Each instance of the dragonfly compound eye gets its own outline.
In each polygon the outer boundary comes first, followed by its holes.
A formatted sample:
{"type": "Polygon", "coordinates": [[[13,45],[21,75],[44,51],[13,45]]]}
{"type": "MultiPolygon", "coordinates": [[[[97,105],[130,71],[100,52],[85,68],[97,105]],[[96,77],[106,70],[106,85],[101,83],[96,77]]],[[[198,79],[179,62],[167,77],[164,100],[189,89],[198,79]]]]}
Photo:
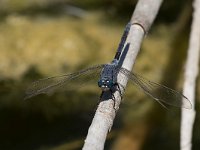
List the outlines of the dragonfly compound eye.
{"type": "Polygon", "coordinates": [[[98,83],[99,88],[100,87],[105,86],[109,85],[108,84],[107,80],[99,80],[98,83]]]}
{"type": "Polygon", "coordinates": [[[112,88],[113,86],[113,82],[109,80],[106,81],[106,85],[108,88],[112,88]]]}

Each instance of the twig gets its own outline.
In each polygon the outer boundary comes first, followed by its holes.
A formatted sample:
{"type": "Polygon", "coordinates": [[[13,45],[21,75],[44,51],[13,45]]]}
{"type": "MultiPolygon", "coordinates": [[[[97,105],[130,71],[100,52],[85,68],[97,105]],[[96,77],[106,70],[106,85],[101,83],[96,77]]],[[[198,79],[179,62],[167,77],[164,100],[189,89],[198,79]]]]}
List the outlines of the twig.
{"type": "MultiPolygon", "coordinates": [[[[147,33],[155,18],[162,2],[162,0],[139,0],[137,4],[134,12],[131,19],[132,26],[126,43],[130,43],[130,46],[122,65],[122,67],[127,69],[127,70],[131,71],[137,55],[139,51],[144,35],[147,33]]],[[[88,134],[85,141],[83,148],[83,150],[103,150],[105,141],[106,139],[107,133],[111,130],[116,113],[119,108],[120,102],[121,102],[121,98],[120,94],[117,90],[114,94],[115,98],[115,109],[113,109],[113,107],[114,103],[112,99],[107,99],[107,97],[105,93],[103,96],[103,100],[99,105],[97,109],[91,125],[88,131],[88,134]]],[[[122,79],[123,77],[123,80],[119,80],[119,84],[123,85],[123,87],[126,87],[127,81],[126,77],[124,80],[123,75],[119,74],[117,79],[122,79]]]]}
{"type": "Polygon", "coordinates": [[[185,76],[185,80],[184,85],[183,94],[189,98],[193,106],[193,109],[189,110],[182,109],[181,128],[181,138],[180,136],[181,141],[180,144],[181,150],[191,150],[192,148],[191,139],[192,141],[192,133],[195,116],[196,113],[194,108],[195,104],[195,95],[196,79],[198,74],[198,70],[199,66],[198,67],[199,62],[200,44],[200,27],[199,29],[200,23],[200,0],[195,0],[193,4],[194,11],[193,14],[193,20],[191,28],[190,38],[188,52],[186,65],[185,76]]]}

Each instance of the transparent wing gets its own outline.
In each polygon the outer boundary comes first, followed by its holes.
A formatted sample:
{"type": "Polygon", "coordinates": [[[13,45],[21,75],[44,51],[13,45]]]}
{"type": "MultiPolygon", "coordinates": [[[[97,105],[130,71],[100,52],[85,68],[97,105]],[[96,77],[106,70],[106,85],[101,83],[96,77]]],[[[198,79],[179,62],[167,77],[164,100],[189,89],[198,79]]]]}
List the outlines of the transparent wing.
{"type": "Polygon", "coordinates": [[[159,103],[163,105],[163,103],[166,104],[178,107],[182,107],[184,108],[191,109],[192,107],[192,105],[190,101],[185,96],[178,92],[165,86],[161,85],[157,83],[152,82],[144,78],[139,75],[136,74],[129,71],[124,68],[121,68],[120,71],[122,73],[126,76],[135,84],[141,88],[146,94],[150,96],[154,99],[158,101],[159,103]]]}
{"type": "Polygon", "coordinates": [[[96,76],[100,74],[101,71],[104,66],[104,64],[95,66],[85,69],[81,70],[81,71],[70,74],[67,74],[59,76],[51,77],[39,80],[34,82],[27,88],[26,93],[25,99],[27,99],[42,93],[49,94],[53,93],[56,90],[64,87],[65,88],[69,88],[74,85],[74,83],[81,85],[90,80],[95,78],[96,76]]]}

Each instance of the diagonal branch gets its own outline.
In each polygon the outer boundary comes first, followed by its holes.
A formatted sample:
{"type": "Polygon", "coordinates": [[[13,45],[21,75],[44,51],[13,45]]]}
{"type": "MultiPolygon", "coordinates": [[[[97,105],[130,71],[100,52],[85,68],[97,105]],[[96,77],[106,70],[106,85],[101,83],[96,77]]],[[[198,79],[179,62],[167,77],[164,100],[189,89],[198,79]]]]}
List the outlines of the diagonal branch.
{"type": "MultiPolygon", "coordinates": [[[[139,0],[137,4],[134,12],[131,19],[132,26],[131,27],[129,35],[127,39],[127,43],[131,43],[130,44],[129,50],[128,50],[123,62],[122,67],[130,71],[131,71],[137,55],[140,49],[141,44],[143,40],[144,35],[147,33],[153,22],[156,16],[162,2],[162,0],[139,0]]],[[[86,138],[83,148],[83,150],[102,150],[104,149],[104,145],[108,131],[110,131],[112,127],[115,116],[118,109],[121,101],[121,97],[119,92],[117,90],[114,94],[115,98],[115,109],[113,109],[114,102],[113,101],[105,91],[105,93],[102,98],[103,100],[99,105],[97,109],[91,125],[89,128],[87,137],[86,138]]],[[[124,78],[122,74],[118,74],[119,84],[123,86],[124,87],[126,87],[127,82],[128,78],[124,78]]]]}

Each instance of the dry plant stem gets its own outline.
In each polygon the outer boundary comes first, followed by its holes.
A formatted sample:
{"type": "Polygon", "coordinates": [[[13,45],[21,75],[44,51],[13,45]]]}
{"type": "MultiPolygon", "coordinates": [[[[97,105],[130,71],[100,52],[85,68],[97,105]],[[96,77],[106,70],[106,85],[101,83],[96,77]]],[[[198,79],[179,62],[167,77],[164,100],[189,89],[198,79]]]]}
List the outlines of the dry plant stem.
{"type": "Polygon", "coordinates": [[[193,126],[196,112],[195,111],[195,94],[196,80],[199,70],[198,71],[199,66],[200,44],[200,16],[200,0],[195,0],[193,4],[194,11],[193,12],[193,20],[191,28],[190,38],[188,52],[186,64],[185,76],[185,80],[184,85],[183,94],[189,98],[194,108],[190,110],[182,109],[181,126],[181,138],[180,136],[181,141],[180,144],[181,150],[191,150],[192,148],[192,143],[191,145],[193,126]]]}
{"type": "Polygon", "coordinates": [[[148,31],[150,28],[156,16],[161,4],[163,0],[139,0],[137,4],[134,12],[132,16],[131,21],[134,24],[142,25],[140,26],[144,29],[145,33],[148,33],[148,31]]]}
{"type": "MultiPolygon", "coordinates": [[[[123,62],[122,67],[126,68],[127,70],[131,71],[137,55],[140,49],[141,44],[143,40],[145,33],[147,33],[156,16],[160,6],[162,2],[162,0],[139,0],[134,13],[133,14],[131,21],[132,24],[129,35],[127,39],[127,43],[131,43],[130,44],[129,50],[123,62]]],[[[108,131],[110,131],[112,127],[115,116],[118,109],[121,101],[121,97],[119,92],[117,90],[114,94],[115,98],[115,109],[113,108],[114,104],[114,101],[111,99],[106,99],[106,96],[103,96],[103,100],[102,101],[99,105],[97,109],[91,125],[89,128],[87,137],[86,138],[83,148],[83,150],[102,150],[104,149],[104,145],[108,131]]],[[[124,80],[119,80],[121,85],[123,85],[125,88],[127,83],[127,79],[122,79],[124,80]]],[[[123,75],[119,74],[117,79],[121,79],[123,75]]]]}
{"type": "MultiPolygon", "coordinates": [[[[104,145],[108,131],[110,131],[116,114],[116,110],[118,110],[121,100],[121,98],[120,93],[116,91],[114,94],[115,98],[115,109],[113,108],[114,104],[114,101],[111,99],[106,99],[100,103],[97,109],[91,125],[88,131],[88,134],[84,145],[83,150],[102,150],[104,149],[104,145]]],[[[133,36],[129,36],[133,43],[135,43],[136,44],[131,44],[130,47],[133,51],[129,51],[130,55],[136,56],[139,50],[143,37],[144,33],[142,28],[136,25],[135,25],[131,27],[130,34],[133,36]]],[[[124,85],[128,82],[125,80],[123,80],[123,83],[119,83],[123,85],[124,85]]],[[[120,76],[119,74],[118,78],[120,76]]]]}

